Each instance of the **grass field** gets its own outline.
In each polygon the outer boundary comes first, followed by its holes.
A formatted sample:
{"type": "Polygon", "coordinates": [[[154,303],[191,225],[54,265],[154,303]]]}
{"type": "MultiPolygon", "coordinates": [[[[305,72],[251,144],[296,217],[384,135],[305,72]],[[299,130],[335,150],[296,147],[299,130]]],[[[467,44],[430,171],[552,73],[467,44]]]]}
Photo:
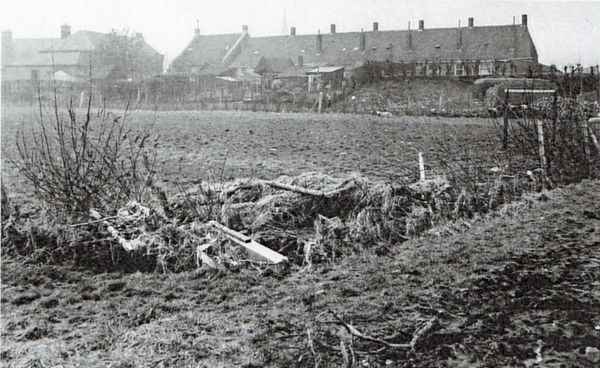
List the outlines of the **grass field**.
{"type": "MultiPolygon", "coordinates": [[[[206,269],[172,274],[146,273],[95,273],[87,269],[26,262],[19,258],[2,257],[2,305],[0,359],[4,367],[400,367],[594,366],[594,350],[600,343],[600,182],[587,181],[557,190],[525,195],[520,201],[502,206],[491,213],[446,224],[451,231],[432,232],[388,249],[382,256],[367,251],[305,270],[294,264],[288,268],[250,267],[230,272],[206,269]],[[430,325],[417,340],[418,331],[430,325]]],[[[340,177],[356,171],[377,181],[411,182],[418,178],[417,151],[424,152],[428,176],[463,166],[492,167],[500,150],[493,122],[481,119],[397,117],[384,119],[368,115],[316,115],[216,112],[136,112],[131,116],[131,125],[141,128],[153,123],[161,136],[158,154],[160,179],[170,196],[175,193],[177,181],[189,186],[207,178],[273,177],[315,171],[340,177]]],[[[14,203],[31,203],[31,191],[5,156],[14,154],[15,134],[22,122],[35,121],[35,110],[5,109],[2,116],[2,175],[14,203]]]]}

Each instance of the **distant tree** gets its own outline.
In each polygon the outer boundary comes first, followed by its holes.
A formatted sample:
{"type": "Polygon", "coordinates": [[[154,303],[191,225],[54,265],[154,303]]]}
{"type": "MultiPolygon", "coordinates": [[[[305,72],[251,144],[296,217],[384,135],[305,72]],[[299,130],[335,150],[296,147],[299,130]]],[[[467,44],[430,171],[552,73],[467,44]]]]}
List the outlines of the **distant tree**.
{"type": "Polygon", "coordinates": [[[148,77],[154,73],[155,65],[153,60],[149,60],[149,55],[147,55],[145,48],[146,45],[142,35],[139,33],[132,34],[126,30],[117,32],[115,31],[109,33],[107,41],[102,44],[100,53],[103,65],[115,65],[115,74],[124,79],[132,81],[140,81],[148,77]]]}

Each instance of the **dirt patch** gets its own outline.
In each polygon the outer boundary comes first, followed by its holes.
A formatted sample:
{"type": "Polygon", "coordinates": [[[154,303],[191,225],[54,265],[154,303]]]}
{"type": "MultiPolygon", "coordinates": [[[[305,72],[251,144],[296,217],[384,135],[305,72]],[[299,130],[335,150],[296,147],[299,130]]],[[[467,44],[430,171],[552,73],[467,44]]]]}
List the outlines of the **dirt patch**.
{"type": "Polygon", "coordinates": [[[317,265],[309,271],[280,274],[267,269],[240,270],[236,273],[205,270],[169,275],[145,274],[91,274],[76,270],[24,264],[2,257],[2,295],[10,300],[35,292],[41,297],[19,306],[2,299],[2,362],[14,366],[40,365],[93,366],[109,363],[113,366],[149,367],[158,366],[313,366],[342,365],[346,361],[356,365],[421,367],[434,365],[451,366],[594,366],[588,347],[600,347],[600,277],[600,222],[588,214],[600,211],[600,183],[589,181],[569,187],[530,198],[518,211],[501,211],[491,217],[470,220],[463,233],[452,235],[432,235],[402,243],[385,256],[358,254],[333,264],[317,265]],[[417,342],[414,349],[397,347],[411,342],[416,332],[432,320],[438,321],[417,342]],[[23,274],[58,275],[52,288],[23,274]],[[331,312],[363,334],[387,344],[354,336],[331,312]],[[53,309],[38,306],[46,298],[60,300],[53,309]],[[120,291],[104,292],[113,282],[120,291]],[[82,294],[98,296],[83,299],[82,294]]]}

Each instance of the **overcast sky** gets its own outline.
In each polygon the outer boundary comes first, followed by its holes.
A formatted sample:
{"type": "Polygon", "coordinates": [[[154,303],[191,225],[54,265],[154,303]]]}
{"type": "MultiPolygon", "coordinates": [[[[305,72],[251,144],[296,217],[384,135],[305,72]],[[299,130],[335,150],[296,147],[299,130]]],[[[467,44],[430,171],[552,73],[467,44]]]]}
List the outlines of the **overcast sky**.
{"type": "Polygon", "coordinates": [[[72,31],[85,30],[108,32],[112,29],[143,33],[147,41],[170,61],[182,51],[192,38],[197,18],[202,34],[232,33],[241,31],[242,24],[249,25],[250,35],[257,36],[282,34],[285,13],[287,27],[296,26],[298,34],[315,33],[319,29],[327,33],[330,23],[335,23],[339,32],[371,29],[373,21],[378,21],[382,30],[406,29],[409,21],[414,26],[420,18],[425,20],[425,27],[451,27],[466,23],[468,17],[474,17],[476,25],[512,24],[514,16],[519,23],[521,14],[528,14],[530,30],[542,63],[562,65],[572,63],[591,65],[600,64],[600,1],[450,1],[428,0],[415,1],[399,0],[54,0],[50,1],[30,0],[0,0],[0,28],[11,30],[14,38],[59,37],[61,24],[67,23],[72,26],[72,31]]]}

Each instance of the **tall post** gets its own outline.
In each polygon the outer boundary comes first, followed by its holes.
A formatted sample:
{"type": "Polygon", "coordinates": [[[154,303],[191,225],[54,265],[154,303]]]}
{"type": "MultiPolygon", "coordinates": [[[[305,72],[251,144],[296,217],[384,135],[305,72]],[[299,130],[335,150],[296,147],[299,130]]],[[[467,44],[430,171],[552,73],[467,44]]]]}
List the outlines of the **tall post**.
{"type": "Polygon", "coordinates": [[[318,101],[318,113],[320,114],[322,112],[323,96],[323,92],[319,92],[318,101]]]}
{"type": "Polygon", "coordinates": [[[2,180],[1,179],[0,183],[1,203],[1,207],[0,211],[2,219],[6,219],[9,218],[10,214],[10,206],[7,191],[6,193],[6,188],[2,180]]]}
{"type": "Polygon", "coordinates": [[[583,119],[582,124],[583,136],[583,140],[584,150],[587,162],[591,162],[590,159],[590,149],[589,142],[588,125],[588,121],[587,119],[583,119]]]}
{"type": "Polygon", "coordinates": [[[424,164],[423,153],[422,152],[418,152],[419,170],[419,177],[421,181],[424,181],[425,179],[425,168],[424,164]]]}
{"type": "Polygon", "coordinates": [[[505,104],[504,118],[503,139],[503,149],[507,149],[508,147],[508,140],[509,110],[509,93],[507,88],[505,91],[504,105],[505,104]]]}
{"type": "Polygon", "coordinates": [[[547,164],[546,160],[544,142],[544,137],[543,124],[542,120],[537,120],[537,128],[539,147],[539,151],[540,161],[542,172],[545,176],[547,164]]]}
{"type": "Polygon", "coordinates": [[[556,90],[554,91],[553,102],[553,125],[552,130],[553,128],[553,134],[552,141],[555,142],[556,140],[556,133],[558,117],[558,105],[557,107],[558,101],[557,102],[558,95],[558,91],[556,90]]]}

